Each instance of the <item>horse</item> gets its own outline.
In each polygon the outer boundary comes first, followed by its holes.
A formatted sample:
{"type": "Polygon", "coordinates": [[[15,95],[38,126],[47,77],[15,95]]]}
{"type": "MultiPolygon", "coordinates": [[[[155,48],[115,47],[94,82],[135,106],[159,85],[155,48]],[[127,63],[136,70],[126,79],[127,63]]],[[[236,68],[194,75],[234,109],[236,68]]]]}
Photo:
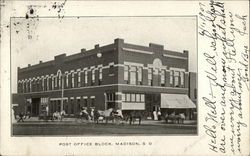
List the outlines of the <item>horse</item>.
{"type": "Polygon", "coordinates": [[[62,117],[61,118],[60,112],[57,111],[53,113],[52,116],[52,120],[57,120],[61,121],[62,117]]]}
{"type": "Polygon", "coordinates": [[[135,121],[138,121],[139,126],[141,123],[142,116],[140,112],[132,111],[132,112],[128,114],[125,118],[125,121],[128,122],[128,120],[130,125],[135,123],[135,121]]]}
{"type": "Polygon", "coordinates": [[[109,109],[103,111],[99,110],[97,111],[99,115],[100,116],[96,119],[99,120],[100,117],[103,117],[104,121],[105,119],[107,124],[109,120],[112,120],[113,124],[114,123],[113,108],[109,108],[109,109]]]}
{"type": "Polygon", "coordinates": [[[172,120],[172,123],[179,123],[177,124],[182,123],[183,125],[185,118],[185,117],[184,113],[183,113],[176,115],[175,116],[175,112],[171,113],[170,115],[166,114],[165,118],[167,124],[168,122],[168,120],[172,120]]]}
{"type": "Polygon", "coordinates": [[[185,114],[183,113],[179,113],[181,114],[177,115],[177,119],[178,123],[179,125],[179,123],[184,124],[185,116],[185,114]]]}
{"type": "Polygon", "coordinates": [[[55,120],[62,121],[64,117],[66,114],[67,113],[63,110],[59,112],[57,111],[52,114],[52,120],[55,120]]]}
{"type": "Polygon", "coordinates": [[[88,121],[92,119],[91,118],[89,114],[86,109],[84,109],[80,111],[76,120],[79,119],[82,121],[84,119],[88,121]]]}

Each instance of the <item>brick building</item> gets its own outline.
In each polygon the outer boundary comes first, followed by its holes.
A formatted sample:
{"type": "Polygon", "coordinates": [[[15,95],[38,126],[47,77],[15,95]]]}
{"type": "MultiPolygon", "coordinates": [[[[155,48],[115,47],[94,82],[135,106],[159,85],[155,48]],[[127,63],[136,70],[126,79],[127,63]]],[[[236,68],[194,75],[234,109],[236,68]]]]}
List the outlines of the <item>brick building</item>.
{"type": "Polygon", "coordinates": [[[28,110],[34,116],[39,116],[46,108],[49,113],[57,111],[65,110],[68,116],[73,116],[77,114],[82,107],[104,110],[111,107],[121,109],[125,113],[134,110],[143,111],[149,114],[145,115],[149,117],[153,110],[161,109],[164,113],[175,110],[185,112],[187,116],[190,116],[190,110],[194,110],[197,106],[189,99],[191,98],[195,103],[196,95],[196,73],[190,74],[188,67],[188,59],[189,55],[188,51],[176,52],[167,50],[161,45],[150,43],[148,47],[125,43],[123,39],[115,39],[114,43],[104,46],[95,45],[94,49],[89,50],[81,49],[81,52],[73,55],[67,56],[63,54],[54,57],[54,60],[46,62],[41,61],[37,64],[23,68],[18,68],[18,92],[13,97],[13,103],[18,103],[20,109],[27,112],[28,110]]]}

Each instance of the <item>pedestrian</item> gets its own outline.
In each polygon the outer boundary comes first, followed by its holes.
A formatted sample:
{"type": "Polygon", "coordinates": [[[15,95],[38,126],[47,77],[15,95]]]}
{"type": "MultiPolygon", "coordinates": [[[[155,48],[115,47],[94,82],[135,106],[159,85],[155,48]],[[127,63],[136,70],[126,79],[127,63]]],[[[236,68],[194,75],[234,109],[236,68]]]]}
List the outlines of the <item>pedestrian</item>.
{"type": "Polygon", "coordinates": [[[157,113],[158,117],[159,122],[161,119],[161,110],[159,109],[157,113]]]}
{"type": "Polygon", "coordinates": [[[20,121],[24,122],[23,117],[24,117],[23,112],[20,112],[19,115],[19,120],[16,122],[20,122],[20,121]]]}
{"type": "Polygon", "coordinates": [[[158,120],[157,113],[155,109],[153,112],[153,114],[154,120],[158,120]]]}

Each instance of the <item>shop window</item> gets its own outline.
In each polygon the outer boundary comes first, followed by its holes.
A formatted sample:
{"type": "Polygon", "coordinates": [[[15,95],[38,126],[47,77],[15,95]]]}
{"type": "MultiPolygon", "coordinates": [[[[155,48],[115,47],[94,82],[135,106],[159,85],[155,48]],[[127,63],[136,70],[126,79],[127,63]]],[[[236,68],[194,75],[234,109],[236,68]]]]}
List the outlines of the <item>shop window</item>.
{"type": "Polygon", "coordinates": [[[95,107],[95,98],[91,98],[91,106],[89,107],[95,107]]]}
{"type": "Polygon", "coordinates": [[[140,94],[130,93],[123,93],[122,96],[122,101],[131,102],[145,102],[145,98],[144,94],[140,94]]]}
{"type": "Polygon", "coordinates": [[[161,70],[161,86],[165,86],[165,70],[161,70]]]}
{"type": "Polygon", "coordinates": [[[134,102],[137,100],[135,99],[135,97],[136,99],[135,94],[131,94],[131,101],[134,102]]]}
{"type": "Polygon", "coordinates": [[[77,99],[77,110],[80,111],[81,107],[80,103],[80,99],[77,99]]]}
{"type": "Polygon", "coordinates": [[[68,108],[68,102],[64,104],[64,109],[66,114],[68,114],[69,113],[68,108]]]}
{"type": "Polygon", "coordinates": [[[126,94],[122,93],[122,101],[126,101],[126,94]]]}
{"type": "Polygon", "coordinates": [[[141,85],[142,85],[142,67],[138,67],[138,84],[141,85]]]}
{"type": "Polygon", "coordinates": [[[128,101],[129,103],[130,99],[130,94],[126,94],[126,101],[128,101]]]}
{"type": "Polygon", "coordinates": [[[140,102],[141,101],[140,96],[140,94],[136,94],[136,102],[140,102]]]}
{"type": "Polygon", "coordinates": [[[145,95],[143,94],[141,94],[141,99],[140,97],[141,101],[141,102],[145,102],[145,95]]]}
{"type": "Polygon", "coordinates": [[[131,84],[135,85],[136,83],[136,67],[135,66],[131,66],[130,71],[130,84],[131,84]]]}
{"type": "Polygon", "coordinates": [[[87,98],[86,98],[84,99],[83,100],[83,107],[87,107],[87,98]]]}
{"type": "Polygon", "coordinates": [[[74,99],[71,99],[71,110],[70,114],[74,114],[74,99]]]}

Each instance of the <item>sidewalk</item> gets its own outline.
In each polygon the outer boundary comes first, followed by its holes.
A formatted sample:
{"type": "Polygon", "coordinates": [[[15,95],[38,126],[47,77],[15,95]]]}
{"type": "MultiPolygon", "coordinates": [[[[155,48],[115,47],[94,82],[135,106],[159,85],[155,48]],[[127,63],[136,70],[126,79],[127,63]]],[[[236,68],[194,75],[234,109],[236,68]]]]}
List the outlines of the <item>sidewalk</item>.
{"type": "MultiPolygon", "coordinates": [[[[75,118],[63,118],[63,120],[61,121],[55,120],[53,121],[49,120],[47,121],[43,120],[39,120],[38,117],[32,117],[28,119],[23,120],[25,121],[23,122],[13,122],[13,124],[67,124],[71,125],[84,124],[91,124],[94,122],[92,121],[88,121],[75,118]]],[[[165,125],[182,126],[195,126],[197,125],[197,121],[195,120],[186,120],[185,119],[184,124],[174,124],[170,123],[166,124],[165,120],[158,121],[152,120],[142,120],[141,123],[143,125],[165,125]]],[[[103,122],[99,122],[99,124],[104,124],[106,123],[104,120],[103,122]]],[[[134,125],[138,125],[138,121],[135,121],[134,125]]],[[[129,124],[129,122],[119,122],[125,124],[129,124]]],[[[109,120],[108,124],[112,124],[111,120],[110,122],[109,120]]]]}

